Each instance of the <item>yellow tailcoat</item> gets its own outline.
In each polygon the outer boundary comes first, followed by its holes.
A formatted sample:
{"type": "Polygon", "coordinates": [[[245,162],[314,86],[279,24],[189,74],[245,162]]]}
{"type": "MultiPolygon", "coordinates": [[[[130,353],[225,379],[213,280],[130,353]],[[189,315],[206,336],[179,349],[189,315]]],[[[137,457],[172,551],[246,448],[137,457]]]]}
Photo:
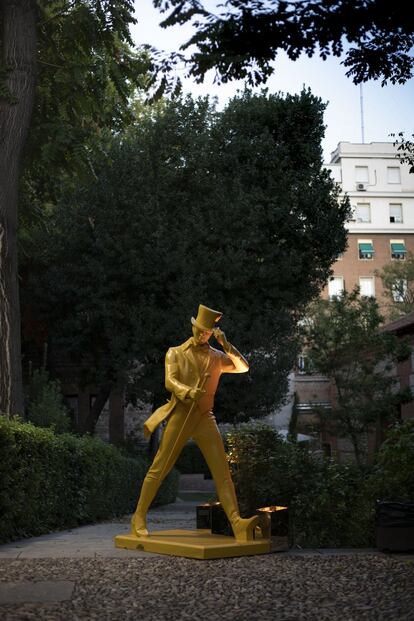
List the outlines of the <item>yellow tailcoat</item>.
{"type": "Polygon", "coordinates": [[[215,392],[216,392],[221,373],[239,373],[248,371],[248,363],[240,353],[230,343],[226,353],[213,348],[208,344],[195,346],[192,337],[182,344],[168,350],[165,361],[165,385],[171,396],[168,402],[156,410],[144,423],[144,433],[146,437],[152,434],[158,425],[169,417],[177,405],[181,403],[190,409],[192,402],[187,396],[191,389],[200,385],[205,373],[211,374],[204,387],[205,393],[197,403],[197,409],[202,412],[213,410],[215,392]]]}

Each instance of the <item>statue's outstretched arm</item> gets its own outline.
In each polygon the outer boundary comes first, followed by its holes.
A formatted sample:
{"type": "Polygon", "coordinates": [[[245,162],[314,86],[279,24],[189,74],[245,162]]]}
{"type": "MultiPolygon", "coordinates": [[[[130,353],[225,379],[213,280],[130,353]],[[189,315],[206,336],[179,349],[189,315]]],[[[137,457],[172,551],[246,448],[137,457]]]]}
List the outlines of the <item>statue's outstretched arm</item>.
{"type": "Polygon", "coordinates": [[[249,371],[249,363],[245,358],[234,346],[230,344],[225,335],[220,329],[216,328],[213,332],[214,336],[222,347],[225,353],[222,363],[222,371],[226,373],[245,373],[249,371]]]}

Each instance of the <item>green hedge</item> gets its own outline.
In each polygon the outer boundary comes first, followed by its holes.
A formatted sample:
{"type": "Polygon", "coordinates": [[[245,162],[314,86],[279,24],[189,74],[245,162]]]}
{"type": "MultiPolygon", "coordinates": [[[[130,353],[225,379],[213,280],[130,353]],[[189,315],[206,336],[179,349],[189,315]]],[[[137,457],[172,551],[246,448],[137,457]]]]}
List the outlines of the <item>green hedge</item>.
{"type": "MultiPolygon", "coordinates": [[[[92,437],[79,437],[69,434],[56,435],[49,429],[41,428],[0,416],[0,541],[5,542],[13,539],[37,535],[59,529],[69,528],[129,513],[134,510],[141,485],[149,464],[146,457],[127,457],[114,447],[92,437]]],[[[178,490],[178,473],[174,470],[163,484],[156,499],[156,504],[163,504],[174,501],[178,490]]]]}
{"type": "Polygon", "coordinates": [[[371,479],[377,497],[380,498],[408,499],[414,502],[414,418],[398,424],[387,433],[387,437],[380,449],[375,462],[371,479]]]}
{"type": "Polygon", "coordinates": [[[354,464],[340,464],[326,458],[313,455],[306,448],[284,441],[275,429],[259,424],[252,425],[246,424],[226,436],[227,449],[242,513],[247,516],[255,513],[257,508],[275,504],[289,506],[294,543],[304,547],[365,547],[374,545],[374,525],[375,493],[370,471],[358,469],[354,464]]]}

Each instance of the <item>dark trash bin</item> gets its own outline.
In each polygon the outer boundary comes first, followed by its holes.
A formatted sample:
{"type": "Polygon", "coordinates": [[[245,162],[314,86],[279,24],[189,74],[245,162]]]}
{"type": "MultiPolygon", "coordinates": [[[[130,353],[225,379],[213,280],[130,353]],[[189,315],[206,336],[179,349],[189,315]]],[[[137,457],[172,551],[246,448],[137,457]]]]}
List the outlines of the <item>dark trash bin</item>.
{"type": "Polygon", "coordinates": [[[381,550],[400,551],[407,551],[414,550],[414,501],[404,500],[378,500],[376,503],[376,532],[377,548],[381,550]]]}

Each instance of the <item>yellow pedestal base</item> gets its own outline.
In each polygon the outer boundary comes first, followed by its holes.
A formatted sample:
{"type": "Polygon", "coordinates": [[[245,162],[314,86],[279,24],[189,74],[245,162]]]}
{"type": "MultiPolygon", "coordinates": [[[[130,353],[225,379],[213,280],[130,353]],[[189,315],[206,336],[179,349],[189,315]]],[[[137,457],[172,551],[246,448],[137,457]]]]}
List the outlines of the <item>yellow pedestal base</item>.
{"type": "Polygon", "coordinates": [[[131,534],[125,535],[119,535],[115,537],[115,547],[133,550],[140,550],[148,552],[200,559],[209,559],[235,557],[249,555],[262,554],[270,552],[270,541],[262,538],[247,542],[237,542],[234,537],[213,534],[208,530],[170,530],[151,532],[148,537],[137,537],[131,534]]]}

